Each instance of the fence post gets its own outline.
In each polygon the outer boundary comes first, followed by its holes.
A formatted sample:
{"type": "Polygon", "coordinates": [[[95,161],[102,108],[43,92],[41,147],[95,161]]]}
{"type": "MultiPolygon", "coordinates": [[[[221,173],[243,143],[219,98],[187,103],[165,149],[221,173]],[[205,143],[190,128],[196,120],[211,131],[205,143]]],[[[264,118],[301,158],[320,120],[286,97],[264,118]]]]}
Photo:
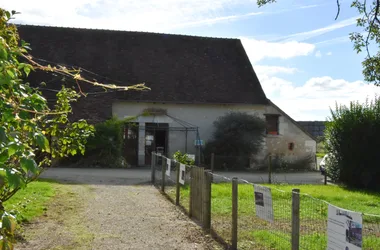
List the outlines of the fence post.
{"type": "Polygon", "coordinates": [[[156,155],[154,151],[152,152],[151,163],[151,181],[154,186],[155,184],[155,169],[156,159],[156,155]]]}
{"type": "Polygon", "coordinates": [[[300,189],[293,189],[292,192],[292,235],[291,239],[292,245],[292,250],[299,250],[299,245],[300,225],[300,194],[299,196],[300,189]]]}
{"type": "MultiPolygon", "coordinates": [[[[324,185],[327,185],[327,173],[326,172],[324,173],[324,185]]],[[[325,170],[326,171],[326,170],[325,170]]]]}
{"type": "Polygon", "coordinates": [[[176,164],[176,198],[175,202],[177,206],[179,205],[180,195],[180,181],[179,183],[180,177],[180,164],[178,161],[176,164]]]}
{"type": "Polygon", "coordinates": [[[211,226],[211,191],[212,179],[211,171],[206,171],[208,170],[204,171],[204,188],[203,193],[204,191],[204,200],[203,198],[204,205],[203,203],[204,207],[203,211],[204,213],[203,219],[204,217],[203,225],[204,229],[207,233],[210,232],[211,226]]]}
{"type": "Polygon", "coordinates": [[[232,237],[231,242],[232,248],[233,250],[237,250],[238,230],[238,185],[238,178],[236,177],[235,176],[232,180],[232,237]]]}
{"type": "Polygon", "coordinates": [[[166,166],[167,162],[166,161],[166,157],[165,159],[162,155],[161,157],[162,165],[162,180],[161,191],[164,192],[165,190],[165,178],[166,166]]]}
{"type": "Polygon", "coordinates": [[[210,168],[212,173],[214,170],[214,160],[215,154],[213,153],[211,153],[211,167],[210,168]]]}
{"type": "Polygon", "coordinates": [[[190,195],[189,204],[189,217],[192,218],[193,214],[193,195],[194,189],[193,191],[194,185],[194,167],[190,166],[190,189],[189,194],[190,192],[189,197],[190,195]]]}
{"type": "Polygon", "coordinates": [[[272,175],[271,177],[272,173],[272,156],[270,153],[269,158],[268,162],[269,160],[268,168],[268,183],[271,184],[272,182],[272,177],[271,179],[272,175]]]}

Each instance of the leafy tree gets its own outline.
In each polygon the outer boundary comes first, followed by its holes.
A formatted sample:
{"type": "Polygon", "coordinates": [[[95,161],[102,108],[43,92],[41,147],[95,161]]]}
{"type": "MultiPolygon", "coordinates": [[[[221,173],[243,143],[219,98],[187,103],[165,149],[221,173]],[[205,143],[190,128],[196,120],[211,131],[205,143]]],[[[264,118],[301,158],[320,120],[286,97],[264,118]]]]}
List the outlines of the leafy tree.
{"type": "MultiPolygon", "coordinates": [[[[354,32],[350,33],[350,39],[354,45],[354,49],[358,54],[364,50],[366,54],[365,58],[362,63],[363,67],[363,74],[365,81],[372,83],[379,87],[380,83],[380,21],[379,17],[380,5],[380,0],[367,1],[365,0],[353,0],[350,7],[356,8],[358,12],[361,16],[357,19],[357,26],[362,28],[363,32],[354,32]]],[[[259,7],[263,6],[267,4],[276,2],[276,0],[256,0],[259,7]]],[[[341,0],[337,0],[337,12],[335,20],[339,17],[341,5],[341,0]]]]}
{"type": "Polygon", "coordinates": [[[94,128],[84,120],[70,122],[68,116],[72,111],[70,103],[76,101],[80,96],[74,89],[62,88],[57,95],[55,107],[49,108],[47,101],[38,90],[30,86],[26,80],[30,72],[36,70],[42,70],[73,78],[79,82],[83,82],[103,87],[124,90],[145,88],[143,84],[132,86],[123,86],[109,85],[91,81],[83,78],[78,70],[61,67],[53,67],[36,63],[28,52],[29,44],[20,40],[16,27],[8,22],[17,13],[14,11],[10,12],[0,8],[0,112],[0,234],[0,249],[13,249],[14,237],[16,225],[15,217],[4,209],[3,203],[28,184],[36,179],[51,162],[51,157],[66,157],[70,155],[84,154],[86,141],[94,132],[94,128]]]}
{"type": "Polygon", "coordinates": [[[349,107],[343,106],[336,106],[335,111],[331,110],[331,122],[327,124],[326,133],[326,147],[331,156],[327,162],[328,170],[328,175],[334,180],[342,182],[351,187],[373,189],[379,189],[380,177],[380,168],[378,163],[380,160],[380,154],[377,152],[380,147],[380,99],[378,97],[373,101],[362,104],[352,101],[349,107]]]}
{"type": "MultiPolygon", "coordinates": [[[[212,138],[206,145],[205,151],[206,157],[213,153],[218,156],[223,156],[226,162],[229,167],[240,168],[246,167],[248,162],[247,161],[251,156],[257,154],[262,148],[265,136],[265,121],[259,117],[242,112],[231,112],[218,118],[214,123],[214,130],[212,138]]],[[[216,166],[220,166],[222,164],[216,164],[216,166]]]]}

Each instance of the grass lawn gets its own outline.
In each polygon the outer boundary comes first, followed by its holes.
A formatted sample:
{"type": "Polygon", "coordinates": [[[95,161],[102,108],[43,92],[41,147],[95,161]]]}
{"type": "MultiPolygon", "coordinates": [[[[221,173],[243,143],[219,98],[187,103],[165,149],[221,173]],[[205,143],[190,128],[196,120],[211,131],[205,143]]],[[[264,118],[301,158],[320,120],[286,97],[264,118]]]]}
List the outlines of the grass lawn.
{"type": "Polygon", "coordinates": [[[324,157],[326,153],[316,153],[316,156],[319,158],[323,158],[324,157]]]}
{"type": "MultiPolygon", "coordinates": [[[[310,185],[264,185],[272,188],[272,195],[275,221],[272,223],[267,222],[255,216],[254,194],[253,186],[248,184],[239,184],[238,211],[239,215],[238,228],[239,232],[238,245],[239,249],[290,249],[291,227],[291,190],[298,187],[301,191],[301,217],[300,226],[301,230],[300,239],[300,249],[326,249],[327,243],[327,215],[328,205],[318,199],[324,200],[340,207],[347,209],[364,213],[380,215],[380,194],[351,190],[336,186],[310,185]],[[277,189],[285,191],[280,193],[277,189]]],[[[212,227],[226,242],[230,242],[231,234],[231,212],[232,208],[231,195],[231,183],[212,184],[212,227]]],[[[363,216],[364,223],[363,234],[364,244],[363,249],[380,249],[380,217],[363,216]]],[[[181,204],[188,210],[189,196],[189,187],[184,185],[181,189],[181,204]]],[[[174,189],[168,189],[169,196],[173,195],[175,191],[174,189]]]]}
{"type": "Polygon", "coordinates": [[[29,184],[26,188],[19,191],[12,197],[3,204],[8,211],[12,211],[16,213],[18,222],[30,222],[32,219],[42,215],[47,208],[46,207],[50,199],[55,196],[56,191],[54,187],[58,184],[51,181],[45,180],[38,180],[29,184]]]}

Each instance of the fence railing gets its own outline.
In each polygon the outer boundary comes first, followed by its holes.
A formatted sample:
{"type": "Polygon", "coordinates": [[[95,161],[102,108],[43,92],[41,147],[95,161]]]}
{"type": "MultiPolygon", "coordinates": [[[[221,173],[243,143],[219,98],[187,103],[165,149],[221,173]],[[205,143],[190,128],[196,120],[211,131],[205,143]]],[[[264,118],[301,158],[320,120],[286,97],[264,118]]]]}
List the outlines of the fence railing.
{"type": "MultiPolygon", "coordinates": [[[[152,183],[195,221],[207,232],[211,232],[220,242],[230,249],[290,249],[294,250],[303,249],[327,249],[328,241],[328,229],[329,203],[323,200],[317,199],[297,189],[285,190],[279,189],[273,186],[269,187],[249,182],[243,179],[231,178],[214,173],[210,170],[195,166],[187,166],[166,157],[153,153],[152,162],[152,183]]],[[[374,215],[363,215],[363,227],[361,231],[360,238],[362,249],[380,249],[380,216],[374,215]]],[[[346,239],[357,240],[355,228],[352,233],[346,232],[346,239]]]]}

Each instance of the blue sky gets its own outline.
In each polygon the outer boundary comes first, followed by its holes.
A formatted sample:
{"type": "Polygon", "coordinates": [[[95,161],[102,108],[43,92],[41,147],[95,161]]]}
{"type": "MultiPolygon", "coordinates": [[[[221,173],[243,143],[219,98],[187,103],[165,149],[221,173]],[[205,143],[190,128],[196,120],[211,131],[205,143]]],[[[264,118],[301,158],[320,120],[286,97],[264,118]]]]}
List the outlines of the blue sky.
{"type": "Polygon", "coordinates": [[[349,32],[360,31],[354,23],[358,15],[355,9],[350,8],[351,1],[341,1],[341,11],[338,20],[334,21],[337,9],[336,2],[331,0],[278,0],[278,2],[258,9],[255,0],[113,0],[75,0],[57,1],[37,0],[33,1],[21,0],[14,0],[0,3],[0,7],[21,11],[15,22],[42,25],[143,31],[218,37],[240,38],[265,91],[265,95],[296,120],[324,120],[330,115],[329,108],[336,103],[347,104],[351,101],[362,101],[380,93],[380,87],[369,85],[363,82],[361,62],[365,56],[352,51],[353,46],[348,38],[349,32]]]}

